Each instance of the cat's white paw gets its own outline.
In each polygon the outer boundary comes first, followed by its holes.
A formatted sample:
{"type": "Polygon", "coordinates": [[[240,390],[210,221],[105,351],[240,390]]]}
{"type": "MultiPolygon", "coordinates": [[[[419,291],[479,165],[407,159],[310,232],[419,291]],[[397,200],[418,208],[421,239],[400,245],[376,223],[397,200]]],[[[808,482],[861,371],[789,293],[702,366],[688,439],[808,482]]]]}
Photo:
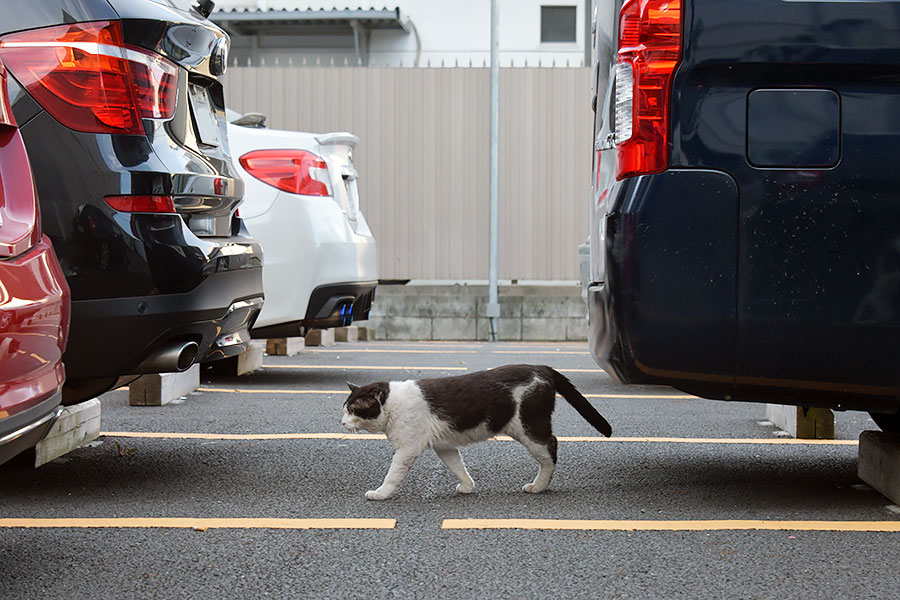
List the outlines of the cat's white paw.
{"type": "Polygon", "coordinates": [[[469,484],[465,485],[461,484],[457,484],[456,489],[457,492],[463,494],[469,494],[474,493],[475,489],[474,488],[474,484],[469,484]]]}
{"type": "Polygon", "coordinates": [[[522,490],[527,493],[531,493],[536,494],[542,492],[547,486],[541,487],[537,486],[533,483],[528,483],[523,486],[522,490]]]}
{"type": "Polygon", "coordinates": [[[366,499],[371,500],[383,500],[388,498],[389,494],[382,493],[375,490],[370,490],[365,493],[366,499]]]}

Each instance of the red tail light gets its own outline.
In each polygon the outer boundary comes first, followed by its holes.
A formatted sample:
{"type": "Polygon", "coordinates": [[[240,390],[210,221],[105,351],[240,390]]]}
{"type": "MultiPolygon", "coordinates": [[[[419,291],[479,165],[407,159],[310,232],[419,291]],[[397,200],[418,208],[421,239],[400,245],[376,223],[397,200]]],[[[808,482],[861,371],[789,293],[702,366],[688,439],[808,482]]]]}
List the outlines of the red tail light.
{"type": "Polygon", "coordinates": [[[680,57],[682,32],[680,0],[626,0],[620,13],[616,95],[616,127],[618,151],[617,179],[635,175],[665,171],[668,165],[669,109],[672,77],[680,57]]]}
{"type": "Polygon", "coordinates": [[[240,159],[240,163],[246,171],[254,177],[281,190],[294,194],[316,196],[331,196],[331,189],[328,174],[327,165],[321,157],[306,151],[286,149],[282,150],[256,150],[243,155],[240,159]]]}
{"type": "Polygon", "coordinates": [[[103,199],[110,207],[120,212],[139,213],[176,213],[173,197],[160,195],[122,195],[120,196],[107,196],[103,199]]]}
{"type": "Polygon", "coordinates": [[[165,119],[173,117],[177,90],[177,66],[156,54],[124,44],[120,23],[116,21],[71,24],[11,34],[0,39],[0,55],[9,70],[40,105],[62,124],[74,130],[95,133],[144,134],[141,118],[165,119]]]}

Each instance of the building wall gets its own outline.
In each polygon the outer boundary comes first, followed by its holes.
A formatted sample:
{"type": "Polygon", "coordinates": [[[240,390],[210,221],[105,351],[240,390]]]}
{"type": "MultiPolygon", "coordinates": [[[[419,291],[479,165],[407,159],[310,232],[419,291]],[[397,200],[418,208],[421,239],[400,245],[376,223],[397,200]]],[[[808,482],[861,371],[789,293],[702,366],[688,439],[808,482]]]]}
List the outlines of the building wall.
{"type": "MultiPolygon", "coordinates": [[[[489,69],[415,69],[340,67],[230,67],[224,78],[228,106],[240,112],[260,112],[269,116],[270,127],[314,132],[351,131],[362,139],[354,157],[358,169],[361,207],[379,243],[379,276],[383,279],[487,280],[489,266],[489,69]]],[[[591,162],[592,113],[589,106],[590,68],[553,69],[507,68],[500,70],[499,211],[499,278],[506,280],[579,280],[577,246],[587,238],[591,162]]]]}
{"type": "MultiPolygon", "coordinates": [[[[584,66],[585,14],[585,0],[516,0],[500,2],[500,63],[504,66],[552,66],[584,66]],[[576,6],[576,43],[541,44],[540,39],[541,5],[576,6]]],[[[398,7],[414,24],[421,43],[421,53],[418,66],[487,66],[490,60],[491,4],[488,0],[396,0],[387,7],[398,7]]],[[[280,64],[320,60],[328,65],[333,57],[338,64],[355,61],[352,38],[349,34],[344,40],[331,41],[332,45],[342,45],[344,49],[324,48],[296,48],[297,41],[284,38],[259,39],[257,57],[272,65],[277,57],[280,64]]],[[[413,66],[416,55],[416,38],[414,34],[392,31],[372,31],[370,44],[372,61],[379,66],[413,66]]],[[[248,9],[255,10],[262,5],[272,9],[333,9],[334,1],[269,0],[217,0],[216,10],[248,9]]],[[[232,55],[245,65],[251,53],[251,39],[234,37],[232,55]]],[[[383,5],[363,4],[364,8],[383,5]]]]}

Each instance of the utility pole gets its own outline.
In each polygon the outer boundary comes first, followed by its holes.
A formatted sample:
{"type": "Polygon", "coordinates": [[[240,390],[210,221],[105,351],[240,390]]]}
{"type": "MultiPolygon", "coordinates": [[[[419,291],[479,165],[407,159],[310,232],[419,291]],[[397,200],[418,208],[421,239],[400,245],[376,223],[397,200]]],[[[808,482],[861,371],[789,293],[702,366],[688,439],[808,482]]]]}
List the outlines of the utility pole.
{"type": "Polygon", "coordinates": [[[500,311],[498,300],[498,194],[499,190],[498,167],[499,112],[499,0],[491,0],[491,29],[490,120],[490,240],[489,299],[486,309],[486,314],[490,322],[492,341],[496,341],[498,332],[500,311]]]}

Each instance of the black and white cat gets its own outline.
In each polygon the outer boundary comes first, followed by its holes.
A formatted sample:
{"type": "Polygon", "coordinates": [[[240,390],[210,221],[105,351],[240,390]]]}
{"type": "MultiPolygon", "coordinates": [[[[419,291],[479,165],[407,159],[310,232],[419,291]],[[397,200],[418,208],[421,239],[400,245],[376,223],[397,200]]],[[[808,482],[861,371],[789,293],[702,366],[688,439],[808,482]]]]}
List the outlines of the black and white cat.
{"type": "Polygon", "coordinates": [[[365,492],[368,500],[384,500],[392,495],[423,451],[430,447],[458,479],[457,492],[472,493],[475,486],[458,452],[458,447],[486,440],[495,435],[507,435],[524,445],[541,466],[535,480],[522,487],[525,492],[538,493],[546,489],[553,474],[557,458],[557,440],[551,430],[551,416],[554,409],[556,392],[560,393],[590,424],[607,437],[611,435],[611,426],[562,374],[547,366],[510,365],[486,371],[446,378],[371,383],[364,386],[350,385],[351,393],[345,403],[341,425],[352,431],[384,432],[395,452],[388,472],[380,488],[365,492]]]}

